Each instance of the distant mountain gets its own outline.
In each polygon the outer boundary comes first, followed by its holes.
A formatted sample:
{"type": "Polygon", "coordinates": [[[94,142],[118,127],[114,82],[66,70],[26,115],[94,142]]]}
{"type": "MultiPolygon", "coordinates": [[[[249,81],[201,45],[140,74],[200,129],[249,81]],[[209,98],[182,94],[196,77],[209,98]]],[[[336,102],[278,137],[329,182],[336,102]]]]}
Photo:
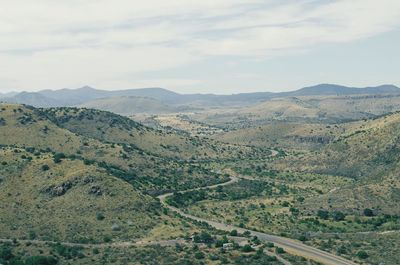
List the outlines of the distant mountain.
{"type": "Polygon", "coordinates": [[[44,90],[37,92],[22,92],[17,94],[0,97],[2,101],[14,103],[26,104],[38,107],[86,106],[101,107],[101,109],[114,109],[120,104],[116,102],[118,97],[121,100],[118,113],[123,113],[121,106],[128,107],[128,101],[130,101],[129,108],[133,111],[137,110],[141,111],[146,107],[148,112],[152,106],[156,108],[156,112],[163,109],[171,111],[178,106],[185,108],[189,108],[193,107],[202,108],[226,106],[235,107],[240,107],[252,105],[274,98],[281,97],[314,96],[345,95],[370,94],[400,94],[400,88],[393,85],[385,85],[374,87],[367,87],[363,88],[349,87],[331,84],[322,84],[314,86],[308,87],[289,92],[274,93],[268,92],[244,93],[228,95],[202,94],[180,94],[161,88],[149,88],[133,89],[110,91],[100,90],[87,86],[76,89],[44,90]],[[154,99],[147,107],[144,103],[143,99],[139,101],[130,97],[154,99]]]}
{"type": "Polygon", "coordinates": [[[393,85],[384,85],[373,87],[358,88],[356,87],[349,87],[332,84],[319,84],[319,85],[308,87],[303,88],[295,91],[283,93],[277,93],[283,96],[313,96],[336,95],[372,94],[385,94],[400,93],[400,88],[393,85]]]}
{"type": "Polygon", "coordinates": [[[152,98],[147,97],[125,96],[119,97],[103,98],[83,103],[79,107],[91,108],[113,112],[117,114],[128,116],[145,113],[148,114],[155,114],[166,113],[179,112],[180,108],[168,105],[163,103],[159,100],[152,98]]]}
{"type": "Polygon", "coordinates": [[[102,98],[117,97],[127,97],[131,96],[140,97],[145,97],[152,98],[160,100],[170,100],[176,97],[179,97],[180,95],[174,92],[165,89],[159,88],[151,88],[133,89],[112,91],[100,90],[87,86],[81,88],[75,89],[47,90],[36,92],[44,96],[57,100],[62,100],[62,104],[65,106],[79,105],[86,102],[102,98]]]}
{"type": "Polygon", "coordinates": [[[39,93],[35,92],[22,92],[15,95],[14,96],[1,98],[1,101],[11,103],[17,103],[35,106],[42,107],[62,106],[62,103],[57,99],[47,97],[39,93]]]}

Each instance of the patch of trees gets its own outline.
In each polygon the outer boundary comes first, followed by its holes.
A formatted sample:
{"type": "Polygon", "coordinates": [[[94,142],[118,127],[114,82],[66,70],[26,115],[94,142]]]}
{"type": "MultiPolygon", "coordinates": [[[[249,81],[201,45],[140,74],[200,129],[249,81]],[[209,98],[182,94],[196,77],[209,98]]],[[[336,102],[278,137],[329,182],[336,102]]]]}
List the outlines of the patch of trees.
{"type": "Polygon", "coordinates": [[[10,244],[6,244],[0,247],[0,264],[9,265],[15,265],[13,264],[22,265],[57,265],[59,261],[56,257],[52,256],[35,256],[23,257],[18,254],[15,253],[13,248],[10,244]]]}
{"type": "Polygon", "coordinates": [[[346,216],[343,212],[339,211],[330,212],[326,210],[318,210],[317,215],[320,219],[327,220],[330,218],[335,221],[342,221],[344,220],[346,216]]]}
{"type": "Polygon", "coordinates": [[[73,246],[75,247],[66,246],[59,244],[57,244],[53,246],[54,251],[59,255],[67,259],[80,258],[86,257],[85,256],[82,252],[83,248],[81,247],[73,246]]]}
{"type": "Polygon", "coordinates": [[[246,254],[241,255],[236,258],[234,258],[234,264],[238,264],[236,265],[243,264],[251,265],[268,264],[275,264],[277,261],[276,257],[272,256],[270,256],[261,251],[257,251],[254,255],[250,255],[246,254]]]}
{"type": "Polygon", "coordinates": [[[246,179],[238,181],[240,182],[230,185],[217,187],[215,190],[206,189],[187,192],[182,193],[178,192],[174,193],[171,197],[168,198],[168,203],[176,207],[186,207],[192,204],[200,201],[213,199],[216,200],[239,200],[255,196],[268,195],[273,195],[273,186],[267,182],[255,180],[244,180],[246,179]]]}

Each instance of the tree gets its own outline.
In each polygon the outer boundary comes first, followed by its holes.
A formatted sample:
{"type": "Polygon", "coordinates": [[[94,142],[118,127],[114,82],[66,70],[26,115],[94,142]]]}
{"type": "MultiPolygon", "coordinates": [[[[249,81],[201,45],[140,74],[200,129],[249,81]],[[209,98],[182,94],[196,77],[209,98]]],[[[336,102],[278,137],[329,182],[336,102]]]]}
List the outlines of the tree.
{"type": "Polygon", "coordinates": [[[317,215],[320,219],[327,220],[329,217],[329,212],[325,210],[318,210],[317,215]]]}
{"type": "Polygon", "coordinates": [[[199,251],[195,253],[194,257],[197,259],[204,259],[204,257],[205,257],[203,252],[199,251]]]}
{"type": "Polygon", "coordinates": [[[33,256],[28,258],[27,258],[25,262],[26,265],[54,265],[58,264],[58,260],[55,258],[51,256],[33,256]]]}
{"type": "Polygon", "coordinates": [[[280,247],[276,247],[275,251],[277,254],[281,254],[285,253],[285,250],[284,249],[280,247]]]}
{"type": "Polygon", "coordinates": [[[53,161],[56,163],[60,163],[62,160],[63,159],[66,157],[64,153],[57,153],[53,155],[53,161]]]}
{"type": "Polygon", "coordinates": [[[233,230],[230,232],[230,236],[237,236],[238,234],[237,230],[233,230]]]}
{"type": "Polygon", "coordinates": [[[335,221],[343,221],[345,218],[345,214],[339,211],[337,211],[333,213],[332,216],[335,221]]]}
{"type": "Polygon", "coordinates": [[[42,165],[41,169],[44,171],[47,171],[51,168],[47,165],[42,165]]]}
{"type": "Polygon", "coordinates": [[[360,250],[357,254],[357,257],[361,259],[367,259],[369,256],[367,252],[361,250],[361,252],[360,250]]]}
{"type": "Polygon", "coordinates": [[[368,208],[365,208],[363,212],[365,216],[370,217],[374,216],[373,210],[368,208]]]}
{"type": "Polygon", "coordinates": [[[253,248],[249,245],[247,244],[242,247],[242,251],[248,253],[248,252],[252,252],[253,250],[253,248]]]}

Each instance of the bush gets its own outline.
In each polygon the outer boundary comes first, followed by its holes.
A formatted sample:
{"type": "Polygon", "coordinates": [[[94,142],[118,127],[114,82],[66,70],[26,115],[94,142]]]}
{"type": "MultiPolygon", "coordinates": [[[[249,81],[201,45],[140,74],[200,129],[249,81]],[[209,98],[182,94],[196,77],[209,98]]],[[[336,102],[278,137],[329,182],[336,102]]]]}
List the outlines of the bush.
{"type": "Polygon", "coordinates": [[[367,252],[363,251],[359,251],[357,254],[357,257],[361,259],[367,259],[369,256],[367,252]]]}
{"type": "Polygon", "coordinates": [[[285,250],[284,249],[280,247],[276,247],[275,251],[277,254],[281,254],[285,253],[285,250]]]}
{"type": "Polygon", "coordinates": [[[105,219],[105,216],[101,213],[97,213],[96,215],[96,219],[100,221],[105,219]]]}
{"type": "Polygon", "coordinates": [[[372,210],[373,209],[365,208],[363,212],[365,216],[370,217],[374,216],[374,214],[372,210]]]}
{"type": "Polygon", "coordinates": [[[230,232],[230,236],[237,236],[238,234],[237,230],[233,230],[230,232]]]}
{"type": "Polygon", "coordinates": [[[300,237],[299,235],[299,240],[303,242],[307,241],[307,239],[305,235],[301,235],[300,237]]]}
{"type": "Polygon", "coordinates": [[[204,259],[205,256],[204,255],[202,252],[199,251],[195,253],[194,257],[197,259],[204,259]]]}
{"type": "Polygon", "coordinates": [[[248,244],[242,247],[242,251],[247,253],[248,252],[252,252],[253,250],[253,248],[249,245],[248,244]]]}
{"type": "Polygon", "coordinates": [[[11,247],[7,246],[4,246],[0,248],[0,260],[6,260],[6,261],[11,259],[12,258],[13,258],[12,250],[11,247]]]}
{"type": "Polygon", "coordinates": [[[30,257],[25,260],[25,264],[28,265],[54,265],[58,264],[58,260],[56,258],[49,256],[34,256],[30,257]]]}
{"type": "Polygon", "coordinates": [[[333,213],[332,216],[335,221],[343,221],[345,218],[345,214],[339,211],[337,211],[333,213]]]}
{"type": "Polygon", "coordinates": [[[204,243],[208,244],[214,242],[214,238],[211,235],[204,231],[203,231],[199,234],[194,236],[194,242],[199,243],[204,243]]]}
{"type": "Polygon", "coordinates": [[[289,207],[289,205],[290,205],[288,201],[283,201],[282,203],[282,207],[289,207]]]}
{"type": "Polygon", "coordinates": [[[64,153],[57,153],[53,155],[53,161],[56,163],[60,163],[62,160],[63,159],[66,157],[64,153]]]}
{"type": "Polygon", "coordinates": [[[320,219],[327,220],[329,217],[329,212],[325,210],[318,210],[317,215],[320,219]]]}
{"type": "Polygon", "coordinates": [[[51,168],[47,165],[42,165],[41,169],[44,171],[47,171],[51,168]]]}

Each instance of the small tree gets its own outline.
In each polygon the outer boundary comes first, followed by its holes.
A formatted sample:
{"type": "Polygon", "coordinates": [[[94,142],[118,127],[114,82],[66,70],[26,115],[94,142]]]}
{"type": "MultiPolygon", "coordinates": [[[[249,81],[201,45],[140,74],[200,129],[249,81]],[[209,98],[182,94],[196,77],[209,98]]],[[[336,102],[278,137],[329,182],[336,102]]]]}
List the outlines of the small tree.
{"type": "Polygon", "coordinates": [[[374,216],[373,210],[369,208],[365,208],[363,212],[365,216],[370,217],[374,216]]]}
{"type": "Polygon", "coordinates": [[[203,252],[199,251],[195,253],[194,257],[197,259],[204,259],[204,257],[205,257],[203,252]]]}
{"type": "Polygon", "coordinates": [[[339,211],[337,211],[333,213],[332,216],[335,221],[343,221],[345,218],[346,217],[345,214],[339,211]]]}
{"type": "Polygon", "coordinates": [[[359,251],[357,254],[357,257],[361,259],[367,259],[369,256],[367,252],[365,251],[361,251],[363,250],[359,251]]]}
{"type": "Polygon", "coordinates": [[[230,232],[230,236],[237,236],[238,234],[237,230],[233,230],[230,232]]]}
{"type": "Polygon", "coordinates": [[[60,163],[62,160],[63,159],[66,157],[64,153],[56,153],[55,155],[54,153],[53,160],[55,163],[60,163]]]}
{"type": "Polygon", "coordinates": [[[317,215],[320,219],[327,220],[329,217],[329,212],[325,210],[318,210],[317,215]]]}
{"type": "Polygon", "coordinates": [[[249,245],[247,244],[242,247],[242,251],[248,253],[248,252],[252,252],[253,250],[253,248],[249,245]]]}

